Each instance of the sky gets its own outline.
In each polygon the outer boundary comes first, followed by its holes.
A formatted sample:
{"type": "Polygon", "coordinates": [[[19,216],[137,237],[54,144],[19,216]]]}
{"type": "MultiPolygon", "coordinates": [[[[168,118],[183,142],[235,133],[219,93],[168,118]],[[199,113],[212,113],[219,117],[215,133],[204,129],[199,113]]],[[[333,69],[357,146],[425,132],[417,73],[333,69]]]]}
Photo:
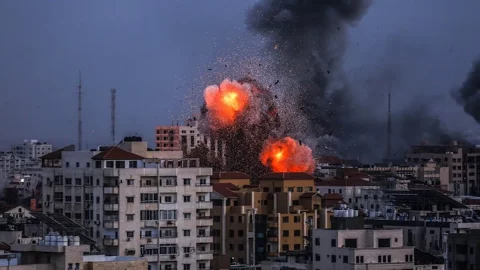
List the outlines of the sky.
{"type": "MultiPolygon", "coordinates": [[[[245,24],[246,11],[257,1],[253,0],[160,1],[148,0],[137,1],[119,0],[59,2],[27,0],[23,1],[0,1],[0,115],[4,115],[0,124],[0,150],[7,150],[10,145],[26,139],[37,139],[53,143],[58,148],[77,141],[77,96],[78,72],[82,70],[83,98],[83,141],[89,149],[110,142],[110,88],[117,88],[117,138],[129,135],[141,135],[153,145],[155,126],[172,124],[172,120],[183,120],[183,109],[202,103],[185,99],[192,91],[200,93],[207,84],[204,78],[210,66],[220,57],[226,57],[241,46],[253,52],[263,50],[262,38],[249,32],[245,24]]],[[[447,0],[376,0],[372,5],[363,20],[349,30],[347,51],[344,57],[344,65],[350,83],[363,86],[356,97],[368,101],[371,95],[385,95],[384,91],[372,90],[371,84],[381,85],[385,76],[393,76],[395,83],[384,88],[392,87],[393,111],[418,98],[428,101],[447,127],[456,130],[469,130],[473,133],[478,132],[477,124],[451,100],[450,92],[461,85],[475,59],[480,56],[480,37],[476,28],[480,21],[476,11],[480,9],[480,0],[453,1],[447,0]]]]}

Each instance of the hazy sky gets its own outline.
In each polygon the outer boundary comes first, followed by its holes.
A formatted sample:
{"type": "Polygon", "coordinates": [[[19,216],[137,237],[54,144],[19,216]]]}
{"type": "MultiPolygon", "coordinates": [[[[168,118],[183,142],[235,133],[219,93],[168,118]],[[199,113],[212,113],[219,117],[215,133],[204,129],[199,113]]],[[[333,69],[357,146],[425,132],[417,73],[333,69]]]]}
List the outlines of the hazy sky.
{"type": "MultiPolygon", "coordinates": [[[[129,1],[118,0],[61,2],[4,0],[0,2],[0,111],[2,118],[0,133],[0,149],[6,149],[10,144],[26,139],[39,139],[51,142],[59,147],[69,143],[76,143],[77,95],[78,71],[82,69],[84,94],[84,141],[90,148],[110,141],[110,88],[117,88],[117,138],[137,133],[153,143],[155,125],[171,124],[172,118],[178,118],[178,109],[186,106],[183,100],[192,85],[201,85],[203,74],[220,53],[243,46],[251,46],[252,50],[261,49],[260,38],[247,32],[244,21],[246,11],[256,1],[250,0],[129,1]]],[[[374,93],[371,85],[386,76],[394,76],[394,106],[401,106],[413,99],[422,98],[428,100],[448,125],[455,129],[476,129],[476,125],[451,100],[449,92],[461,83],[475,58],[480,56],[480,37],[478,33],[480,1],[474,0],[455,1],[451,0],[377,0],[372,6],[363,20],[349,33],[349,46],[345,58],[345,68],[352,84],[363,85],[366,90],[358,94],[358,98],[366,98],[374,93]]]]}

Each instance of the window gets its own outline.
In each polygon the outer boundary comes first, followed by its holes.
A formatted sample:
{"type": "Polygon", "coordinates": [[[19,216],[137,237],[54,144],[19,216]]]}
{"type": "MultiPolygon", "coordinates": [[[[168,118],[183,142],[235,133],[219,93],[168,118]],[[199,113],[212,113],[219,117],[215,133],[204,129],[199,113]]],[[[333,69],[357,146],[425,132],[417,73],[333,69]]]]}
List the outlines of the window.
{"type": "Polygon", "coordinates": [[[134,179],[127,179],[127,185],[130,186],[134,185],[134,179]]]}
{"type": "Polygon", "coordinates": [[[200,185],[207,185],[207,183],[206,179],[202,178],[201,180],[200,178],[200,185]]]}
{"type": "Polygon", "coordinates": [[[191,196],[187,195],[189,196],[183,196],[183,201],[187,203],[191,201],[191,196]]]}
{"type": "Polygon", "coordinates": [[[380,263],[382,262],[382,256],[379,255],[377,259],[377,262],[380,263]]]}
{"type": "Polygon", "coordinates": [[[243,237],[243,230],[238,230],[238,237],[243,237]]]}
{"type": "Polygon", "coordinates": [[[292,187],[288,187],[288,192],[294,192],[294,188],[292,187]]]}
{"type": "Polygon", "coordinates": [[[70,162],[66,162],[65,165],[66,168],[68,168],[70,164],[68,163],[70,162]]]}
{"type": "Polygon", "coordinates": [[[343,256],[343,263],[348,263],[348,256],[343,256]]]}
{"type": "Polygon", "coordinates": [[[336,239],[331,239],[331,245],[332,247],[336,247],[336,239]]]}
{"type": "Polygon", "coordinates": [[[333,263],[336,263],[336,255],[330,255],[331,259],[332,264],[333,263]]]}
{"type": "Polygon", "coordinates": [[[205,196],[198,196],[198,200],[199,202],[203,202],[207,200],[206,199],[205,196]]]}
{"type": "Polygon", "coordinates": [[[213,216],[213,221],[216,222],[220,222],[221,220],[220,216],[213,216]]]}
{"type": "Polygon", "coordinates": [[[82,219],[82,214],[80,213],[75,213],[75,219],[80,220],[82,219]]]}
{"type": "Polygon", "coordinates": [[[300,216],[294,216],[294,223],[299,223],[300,221],[300,216]]]}
{"type": "Polygon", "coordinates": [[[229,230],[229,237],[235,237],[234,230],[229,230]]]}
{"type": "Polygon", "coordinates": [[[315,254],[315,261],[320,261],[321,259],[320,254],[315,254]]]}
{"type": "Polygon", "coordinates": [[[238,216],[238,221],[239,223],[243,223],[243,217],[242,216],[238,216]]]}
{"type": "Polygon", "coordinates": [[[65,196],[65,202],[71,202],[72,200],[72,196],[65,196]]]}
{"type": "Polygon", "coordinates": [[[75,178],[75,185],[77,186],[81,186],[82,185],[82,181],[81,178],[75,178]]]}
{"type": "Polygon", "coordinates": [[[391,247],[391,239],[389,238],[379,238],[378,241],[378,247],[380,248],[387,247],[391,247]]]}
{"type": "Polygon", "coordinates": [[[184,178],[183,181],[184,185],[191,185],[191,179],[188,178],[184,178]]]}
{"type": "Polygon", "coordinates": [[[101,168],[102,167],[101,162],[102,161],[95,161],[95,168],[101,168]]]}
{"type": "Polygon", "coordinates": [[[346,239],[344,240],[345,242],[344,244],[346,248],[357,248],[357,239],[346,239]]]}
{"type": "Polygon", "coordinates": [[[244,245],[243,244],[239,244],[238,246],[238,250],[241,251],[245,250],[244,249],[244,245]]]}
{"type": "Polygon", "coordinates": [[[137,168],[137,161],[129,161],[129,168],[137,168]]]}
{"type": "Polygon", "coordinates": [[[106,161],[106,168],[114,168],[114,161],[106,161]]]}
{"type": "Polygon", "coordinates": [[[129,196],[128,198],[127,196],[127,203],[134,203],[134,197],[133,196],[129,196]]]}
{"type": "Polygon", "coordinates": [[[190,264],[183,264],[183,270],[190,270],[190,264]]]}
{"type": "Polygon", "coordinates": [[[125,161],[116,161],[115,163],[115,167],[118,168],[125,168],[125,161]]]}
{"type": "Polygon", "coordinates": [[[90,168],[90,162],[86,162],[86,167],[89,168],[90,168]]]}
{"type": "Polygon", "coordinates": [[[158,193],[141,193],[141,203],[150,203],[154,202],[154,203],[158,202],[158,193]]]}
{"type": "Polygon", "coordinates": [[[294,236],[301,236],[301,231],[299,230],[294,230],[294,236]]]}
{"type": "Polygon", "coordinates": [[[189,237],[191,235],[191,231],[189,230],[183,230],[183,234],[185,237],[189,237]]]}
{"type": "Polygon", "coordinates": [[[126,214],[126,217],[127,221],[134,221],[134,214],[126,214]]]}
{"type": "Polygon", "coordinates": [[[289,230],[283,230],[282,232],[282,236],[285,237],[289,237],[289,230]]]}
{"type": "Polygon", "coordinates": [[[72,179],[70,178],[65,178],[65,185],[72,185],[72,179]]]}
{"type": "Polygon", "coordinates": [[[288,223],[289,221],[289,217],[287,216],[288,217],[283,217],[282,220],[283,223],[288,223]]]}
{"type": "Polygon", "coordinates": [[[289,251],[289,245],[287,244],[283,244],[282,247],[282,251],[289,251]]]}
{"type": "Polygon", "coordinates": [[[81,201],[81,196],[75,196],[75,202],[81,202],[82,200],[81,201]]]}
{"type": "Polygon", "coordinates": [[[282,192],[282,188],[280,187],[274,187],[274,192],[282,192]]]}
{"type": "Polygon", "coordinates": [[[126,236],[129,238],[133,238],[134,236],[134,231],[126,231],[126,236]]]}
{"type": "Polygon", "coordinates": [[[388,255],[387,258],[387,262],[391,262],[391,255],[388,255]]]}
{"type": "Polygon", "coordinates": [[[315,238],[315,244],[316,246],[320,246],[320,238],[315,238]]]}
{"type": "Polygon", "coordinates": [[[170,196],[165,196],[164,198],[164,202],[167,203],[172,203],[172,197],[170,196]]]}
{"type": "Polygon", "coordinates": [[[297,192],[303,192],[303,187],[297,187],[297,192]]]}

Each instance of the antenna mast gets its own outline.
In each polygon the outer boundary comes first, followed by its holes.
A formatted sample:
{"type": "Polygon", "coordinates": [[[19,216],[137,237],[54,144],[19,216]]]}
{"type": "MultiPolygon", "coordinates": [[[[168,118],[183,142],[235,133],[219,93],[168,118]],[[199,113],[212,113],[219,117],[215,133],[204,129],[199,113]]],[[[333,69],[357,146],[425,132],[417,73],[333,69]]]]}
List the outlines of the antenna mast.
{"type": "Polygon", "coordinates": [[[78,94],[78,150],[81,151],[82,149],[82,82],[81,71],[79,71],[79,75],[78,94]]]}
{"type": "Polygon", "coordinates": [[[389,90],[388,97],[388,107],[387,132],[387,160],[390,165],[391,161],[391,93],[389,90]]]}
{"type": "Polygon", "coordinates": [[[116,113],[116,89],[112,88],[111,91],[111,128],[112,144],[114,147],[115,143],[115,125],[116,117],[115,119],[116,113]]]}

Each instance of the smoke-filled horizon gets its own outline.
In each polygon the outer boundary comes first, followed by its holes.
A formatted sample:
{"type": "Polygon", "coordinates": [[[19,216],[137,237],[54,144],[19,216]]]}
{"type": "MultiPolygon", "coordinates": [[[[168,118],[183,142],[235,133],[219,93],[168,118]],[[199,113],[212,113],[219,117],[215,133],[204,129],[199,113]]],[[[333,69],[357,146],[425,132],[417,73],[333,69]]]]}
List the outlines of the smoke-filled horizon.
{"type": "Polygon", "coordinates": [[[458,104],[462,106],[465,112],[473,117],[477,123],[480,123],[480,64],[480,60],[476,60],[472,65],[471,71],[470,71],[463,84],[458,90],[452,93],[454,98],[458,104]]]}
{"type": "MultiPolygon", "coordinates": [[[[291,81],[298,86],[290,89],[289,95],[296,105],[296,109],[307,118],[308,125],[295,128],[304,131],[302,135],[316,142],[316,154],[335,154],[345,158],[358,159],[364,161],[379,161],[386,157],[387,123],[387,99],[379,99],[376,95],[371,98],[376,101],[376,105],[368,104],[357,98],[359,92],[365,90],[351,84],[343,66],[348,28],[360,22],[367,13],[372,1],[367,0],[351,1],[347,0],[262,0],[252,7],[247,17],[247,24],[250,30],[268,39],[267,46],[271,48],[275,68],[284,80],[291,81]],[[385,107],[383,117],[379,117],[377,107],[385,107]]],[[[430,143],[441,143],[450,139],[450,135],[443,127],[437,116],[430,110],[428,103],[420,100],[398,110],[392,111],[392,122],[395,127],[391,135],[392,141],[392,159],[401,158],[410,145],[426,141],[430,143]]],[[[383,80],[395,80],[396,73],[383,75],[383,80]]]]}

